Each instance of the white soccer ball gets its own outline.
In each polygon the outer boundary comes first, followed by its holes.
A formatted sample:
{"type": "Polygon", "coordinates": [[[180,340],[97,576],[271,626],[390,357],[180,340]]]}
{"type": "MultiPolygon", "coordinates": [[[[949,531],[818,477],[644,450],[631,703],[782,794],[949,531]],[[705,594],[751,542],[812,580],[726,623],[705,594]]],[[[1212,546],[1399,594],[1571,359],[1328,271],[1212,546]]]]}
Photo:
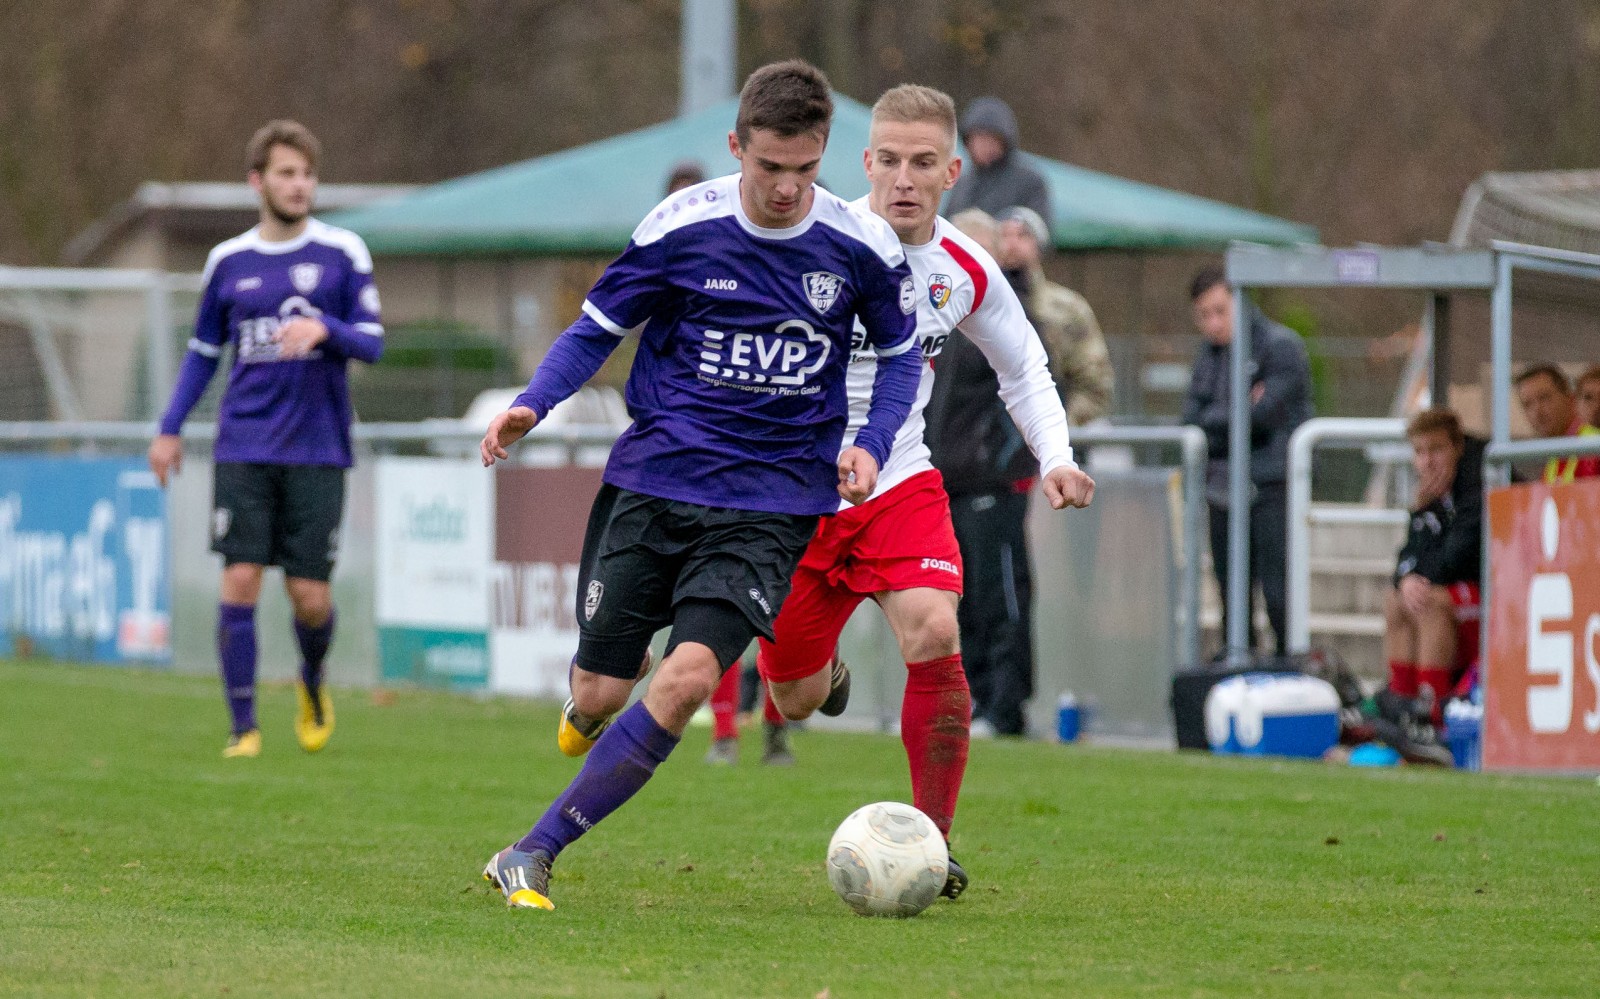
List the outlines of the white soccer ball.
{"type": "Polygon", "coordinates": [[[827,857],[828,880],[839,897],[859,915],[909,917],[920,913],[938,897],[947,879],[948,849],[945,840],[931,819],[916,808],[898,802],[877,802],[856,810],[841,823],[830,841],[827,857]]]}

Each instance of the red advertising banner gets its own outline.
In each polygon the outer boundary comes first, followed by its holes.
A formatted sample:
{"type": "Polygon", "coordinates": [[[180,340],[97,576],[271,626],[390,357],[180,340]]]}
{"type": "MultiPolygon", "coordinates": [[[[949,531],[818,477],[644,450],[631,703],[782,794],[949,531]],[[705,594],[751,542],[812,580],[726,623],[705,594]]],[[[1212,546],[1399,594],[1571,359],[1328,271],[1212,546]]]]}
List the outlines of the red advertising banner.
{"type": "Polygon", "coordinates": [[[1520,484],[1492,491],[1489,497],[1490,546],[1488,567],[1491,586],[1488,625],[1483,752],[1484,768],[1600,771],[1600,479],[1560,485],[1520,484]]]}

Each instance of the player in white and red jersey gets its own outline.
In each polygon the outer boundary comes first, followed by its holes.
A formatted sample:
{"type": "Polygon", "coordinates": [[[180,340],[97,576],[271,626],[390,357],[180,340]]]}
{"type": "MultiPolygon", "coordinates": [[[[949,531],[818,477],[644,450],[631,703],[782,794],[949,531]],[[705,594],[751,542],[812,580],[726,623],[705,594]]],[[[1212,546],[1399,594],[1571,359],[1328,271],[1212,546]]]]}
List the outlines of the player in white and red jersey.
{"type": "MultiPolygon", "coordinates": [[[[848,696],[848,673],[834,654],[842,627],[860,601],[870,596],[882,607],[908,666],[900,729],[910,765],[914,802],[948,837],[968,753],[971,700],[961,660],[956,610],[961,588],[961,561],[946,494],[923,441],[923,413],[931,394],[935,359],[956,328],[980,348],[998,376],[1002,400],[1040,464],[1044,492],[1053,509],[1088,506],[1095,484],[1073,461],[1066,416],[1048,368],[1043,344],[997,264],[985,250],[937,215],[940,199],[960,175],[954,106],[947,94],[923,86],[903,85],[886,92],[874,107],[865,167],[873,188],[866,201],[900,236],[916,285],[918,339],[927,362],[915,403],[880,472],[877,494],[822,521],[793,578],[791,592],[774,625],[775,640],[761,640],[757,662],[785,716],[800,720],[816,710],[838,715],[848,696]]],[[[858,330],[847,378],[851,412],[845,442],[864,422],[879,359],[858,330]]],[[[955,898],[968,884],[964,870],[953,861],[944,894],[955,898]]]]}

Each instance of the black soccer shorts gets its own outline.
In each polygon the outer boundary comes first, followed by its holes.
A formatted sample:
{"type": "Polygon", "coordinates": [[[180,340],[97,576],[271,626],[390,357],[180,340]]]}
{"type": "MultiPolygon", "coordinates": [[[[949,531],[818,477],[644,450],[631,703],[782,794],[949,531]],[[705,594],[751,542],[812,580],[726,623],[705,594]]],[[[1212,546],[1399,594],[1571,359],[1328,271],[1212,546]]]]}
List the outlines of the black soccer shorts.
{"type": "Polygon", "coordinates": [[[240,563],[280,566],[288,577],[328,582],[336,560],[345,492],[346,470],[339,467],[221,462],[215,465],[213,489],[212,550],[224,556],[225,565],[240,563]]]}
{"type": "Polygon", "coordinates": [[[816,529],[819,517],[737,510],[663,499],[604,484],[597,495],[589,519],[581,561],[576,609],[580,636],[576,665],[591,672],[631,680],[655,631],[673,625],[667,651],[688,640],[709,646],[726,670],[757,635],[772,638],[772,625],[789,591],[790,578],[816,529]]]}

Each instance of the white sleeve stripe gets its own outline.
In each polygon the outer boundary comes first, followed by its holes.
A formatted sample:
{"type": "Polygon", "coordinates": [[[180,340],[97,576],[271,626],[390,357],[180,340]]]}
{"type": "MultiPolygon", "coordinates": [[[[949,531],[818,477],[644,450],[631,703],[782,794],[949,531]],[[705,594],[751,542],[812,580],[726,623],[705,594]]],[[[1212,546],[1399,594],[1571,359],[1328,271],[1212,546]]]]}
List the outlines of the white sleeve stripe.
{"type": "Polygon", "coordinates": [[[363,322],[354,324],[353,328],[357,331],[371,335],[381,337],[385,335],[384,327],[380,323],[363,322]]]}
{"type": "Polygon", "coordinates": [[[196,338],[191,338],[187,344],[188,349],[207,357],[214,358],[220,357],[221,353],[221,347],[207,343],[196,338]]]}
{"type": "Polygon", "coordinates": [[[918,344],[918,338],[914,334],[909,336],[899,345],[889,348],[873,347],[878,357],[893,357],[904,353],[918,344]]]}
{"type": "Polygon", "coordinates": [[[620,337],[626,336],[630,331],[614,322],[604,315],[596,305],[586,299],[582,306],[582,311],[598,324],[614,335],[620,337]]]}

